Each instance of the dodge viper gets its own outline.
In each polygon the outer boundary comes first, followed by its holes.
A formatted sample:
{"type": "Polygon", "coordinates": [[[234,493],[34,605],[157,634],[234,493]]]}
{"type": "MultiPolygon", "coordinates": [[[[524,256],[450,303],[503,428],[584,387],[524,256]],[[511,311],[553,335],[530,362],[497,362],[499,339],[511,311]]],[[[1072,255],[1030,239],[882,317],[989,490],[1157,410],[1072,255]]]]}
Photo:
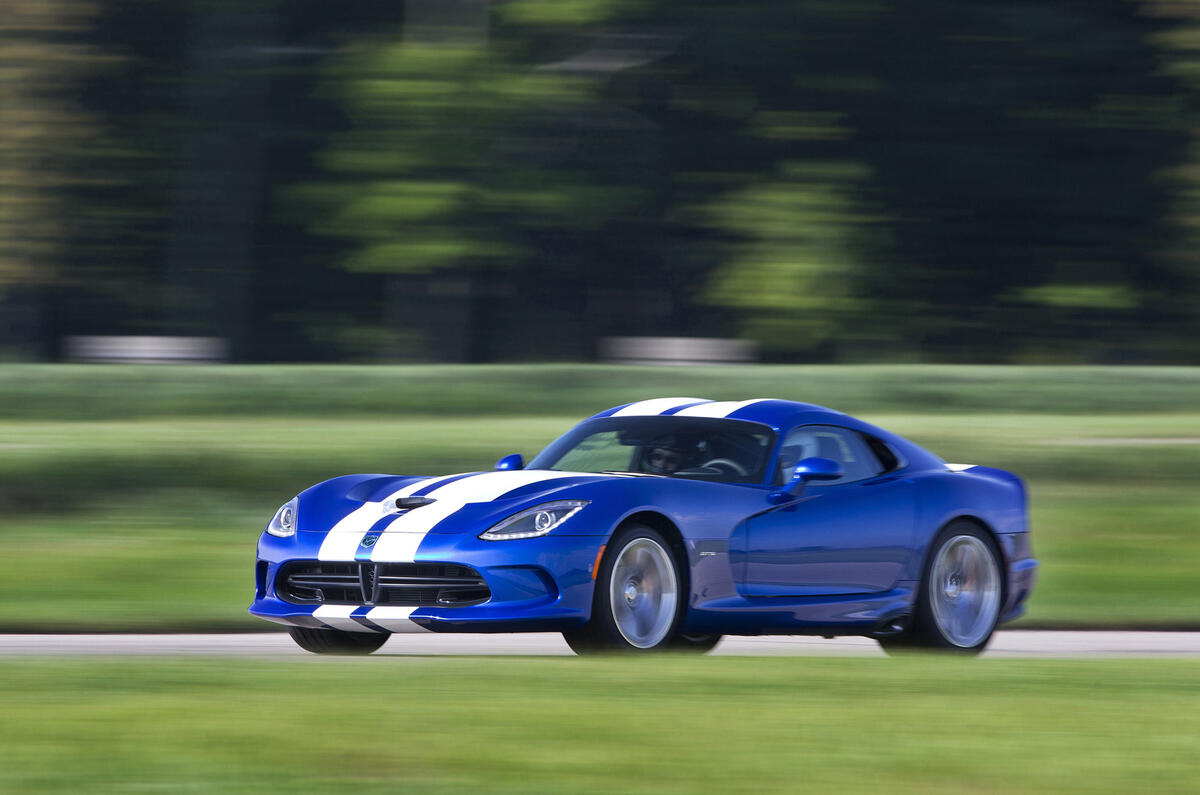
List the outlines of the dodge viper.
{"type": "Polygon", "coordinates": [[[693,398],[657,398],[607,409],[574,427],[525,464],[518,453],[502,457],[493,471],[427,477],[363,474],[336,477],[307,489],[278,509],[258,541],[253,615],[285,625],[299,646],[316,653],[363,654],[376,650],[395,632],[561,632],[574,651],[710,650],[723,635],[866,635],[888,648],[923,647],[973,653],[984,648],[997,625],[1023,614],[1039,563],[1032,557],[1025,486],[1015,474],[986,466],[949,464],[905,438],[828,408],[785,400],[712,401],[693,398]]]}

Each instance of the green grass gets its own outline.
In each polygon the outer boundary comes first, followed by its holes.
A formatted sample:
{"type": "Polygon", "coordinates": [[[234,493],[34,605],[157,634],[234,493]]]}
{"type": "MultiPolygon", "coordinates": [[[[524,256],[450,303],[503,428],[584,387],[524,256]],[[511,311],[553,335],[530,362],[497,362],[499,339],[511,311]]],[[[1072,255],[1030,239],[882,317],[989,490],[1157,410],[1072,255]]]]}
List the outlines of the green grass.
{"type": "Polygon", "coordinates": [[[877,412],[935,413],[960,412],[1101,413],[1195,411],[1200,399],[1200,368],[1173,367],[929,366],[925,365],[656,367],[604,365],[224,366],[0,365],[0,419],[68,420],[195,416],[317,416],[363,414],[387,416],[491,416],[536,415],[547,410],[578,418],[630,400],[668,395],[693,395],[723,400],[765,396],[814,402],[852,413],[877,412]]]}
{"type": "Polygon", "coordinates": [[[9,564],[9,575],[0,580],[0,631],[162,631],[261,630],[270,626],[245,613],[253,596],[254,544],[264,524],[276,507],[264,508],[251,502],[229,502],[218,492],[162,492],[122,504],[98,505],[68,516],[40,515],[6,520],[0,535],[0,554],[9,564]]]}
{"type": "MultiPolygon", "coordinates": [[[[8,630],[254,628],[261,625],[247,616],[254,539],[275,508],[308,483],[346,472],[379,470],[417,474],[435,474],[481,468],[510,450],[532,452],[571,424],[569,417],[464,420],[438,418],[385,422],[346,419],[270,421],[246,419],[81,423],[3,424],[0,430],[20,448],[0,468],[5,474],[0,490],[11,502],[36,497],[37,510],[12,511],[0,526],[0,553],[5,559],[38,563],[14,568],[0,583],[0,627],[8,630]]],[[[1200,569],[1200,492],[1191,486],[1200,463],[1200,445],[1158,445],[1138,440],[1175,433],[1200,436],[1200,416],[1100,418],[1040,416],[931,418],[918,415],[888,415],[878,421],[924,443],[952,460],[1010,467],[1029,478],[1036,553],[1044,565],[1025,625],[1197,625],[1200,597],[1194,573],[1200,569]],[[1120,445],[1105,445],[1104,439],[1125,439],[1120,445]]]]}
{"type": "Polygon", "coordinates": [[[157,489],[206,489],[238,494],[281,496],[283,501],[310,484],[341,474],[358,472],[423,473],[466,471],[490,468],[500,456],[518,449],[530,455],[571,427],[579,418],[559,417],[467,418],[436,417],[413,419],[234,417],[230,418],[125,420],[98,422],[0,422],[0,504],[13,510],[70,507],[62,505],[63,483],[68,483],[72,500],[94,500],[157,489]]]}
{"type": "MultiPolygon", "coordinates": [[[[812,385],[786,393],[807,398],[822,391],[866,407],[860,416],[915,440],[949,460],[1013,469],[1029,482],[1036,553],[1044,565],[1025,625],[1200,625],[1200,532],[1200,371],[1177,368],[899,368],[895,367],[668,369],[554,367],[276,368],[3,367],[0,374],[0,437],[0,557],[19,562],[0,583],[0,630],[252,628],[261,624],[246,616],[255,538],[275,508],[307,485],[349,471],[436,474],[484,469],[509,451],[531,455],[586,414],[614,403],[654,394],[782,394],[787,381],[812,385]],[[914,411],[912,395],[940,389],[954,412],[914,411]],[[1124,413],[1066,413],[1062,407],[1097,401],[1126,405],[1124,413]],[[972,409],[997,383],[1013,404],[972,409]],[[390,395],[395,405],[368,417],[367,409],[390,395]],[[582,372],[581,386],[555,390],[554,379],[572,380],[582,372]],[[559,409],[560,401],[591,404],[573,414],[559,409]],[[73,419],[62,418],[69,397],[77,408],[73,419]],[[491,411],[482,410],[488,393],[499,396],[491,411]],[[442,413],[467,404],[475,407],[464,415],[442,413]],[[696,382],[715,372],[713,389],[696,382]],[[433,396],[430,383],[449,391],[433,396]]],[[[842,401],[816,398],[850,410],[842,401]]]]}
{"type": "MultiPolygon", "coordinates": [[[[0,421],[0,507],[63,508],[63,484],[68,483],[75,502],[153,489],[205,488],[250,495],[277,495],[341,473],[358,472],[440,473],[489,468],[501,455],[518,450],[530,456],[577,422],[579,417],[549,414],[517,417],[441,417],[364,419],[360,417],[232,417],[62,422],[0,421]]],[[[864,414],[864,418],[905,435],[949,460],[1011,468],[1033,483],[1073,482],[1131,487],[1160,485],[1184,487],[1194,485],[1200,460],[1200,413],[1111,417],[973,414],[942,417],[918,414],[864,414]],[[1192,440],[1183,444],[1156,443],[1155,438],[1192,440]]]]}
{"type": "Polygon", "coordinates": [[[667,657],[656,659],[389,659],[277,661],[7,661],[0,663],[0,790],[8,792],[250,791],[481,792],[1082,792],[1193,792],[1200,788],[1200,662],[1188,660],[1126,661],[967,660],[917,657],[891,660],[667,657]]]}

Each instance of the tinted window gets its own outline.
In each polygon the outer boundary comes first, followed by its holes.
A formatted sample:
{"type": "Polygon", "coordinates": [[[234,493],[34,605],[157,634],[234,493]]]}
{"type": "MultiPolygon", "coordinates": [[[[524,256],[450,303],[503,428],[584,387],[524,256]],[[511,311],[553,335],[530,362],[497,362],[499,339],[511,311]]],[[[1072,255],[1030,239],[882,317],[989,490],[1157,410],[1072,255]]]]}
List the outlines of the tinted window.
{"type": "Polygon", "coordinates": [[[529,468],[584,472],[628,472],[728,482],[762,483],[776,435],[768,428],[756,423],[734,420],[668,416],[610,417],[584,422],[553,443],[530,462],[529,468]]]}
{"type": "Polygon", "coordinates": [[[879,474],[885,469],[861,435],[854,431],[833,426],[811,425],[793,429],[786,437],[780,453],[780,464],[775,481],[781,485],[791,477],[791,471],[800,460],[811,457],[832,458],[842,464],[844,475],[840,480],[826,482],[827,485],[857,481],[879,474]]]}
{"type": "Polygon", "coordinates": [[[890,472],[900,466],[900,460],[894,451],[885,443],[879,439],[864,434],[863,437],[874,454],[880,463],[882,472],[890,472]]]}
{"type": "Polygon", "coordinates": [[[621,445],[618,431],[613,430],[595,433],[584,437],[572,448],[566,451],[556,463],[555,468],[562,470],[584,472],[624,471],[629,470],[633,452],[631,447],[621,445]]]}

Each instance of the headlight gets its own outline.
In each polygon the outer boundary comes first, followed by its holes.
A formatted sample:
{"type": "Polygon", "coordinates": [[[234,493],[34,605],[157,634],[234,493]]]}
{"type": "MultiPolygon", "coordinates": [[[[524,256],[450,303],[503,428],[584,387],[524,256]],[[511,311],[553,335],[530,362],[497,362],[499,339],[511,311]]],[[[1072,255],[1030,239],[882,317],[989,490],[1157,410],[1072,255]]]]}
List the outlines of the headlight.
{"type": "Polygon", "coordinates": [[[280,507],[266,529],[268,533],[281,537],[288,537],[295,534],[297,525],[298,503],[298,498],[294,498],[280,507]]]}
{"type": "Polygon", "coordinates": [[[546,535],[564,522],[586,505],[589,501],[573,500],[546,503],[516,514],[502,521],[480,535],[481,539],[492,541],[528,538],[546,535]]]}

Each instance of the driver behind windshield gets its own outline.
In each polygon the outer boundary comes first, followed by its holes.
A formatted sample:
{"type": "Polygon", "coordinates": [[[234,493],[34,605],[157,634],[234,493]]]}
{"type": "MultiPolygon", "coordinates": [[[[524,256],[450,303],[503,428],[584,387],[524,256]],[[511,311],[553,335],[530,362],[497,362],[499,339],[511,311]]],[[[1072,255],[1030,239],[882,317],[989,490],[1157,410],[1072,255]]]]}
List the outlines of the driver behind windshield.
{"type": "Polygon", "coordinates": [[[675,443],[673,439],[659,440],[649,446],[643,456],[643,470],[649,474],[669,475],[673,474],[682,468],[684,460],[684,450],[675,443]]]}
{"type": "Polygon", "coordinates": [[[662,416],[615,416],[591,419],[554,442],[531,461],[528,468],[575,472],[640,473],[666,477],[681,477],[733,483],[760,482],[776,438],[770,429],[755,423],[717,418],[662,416]]]}

